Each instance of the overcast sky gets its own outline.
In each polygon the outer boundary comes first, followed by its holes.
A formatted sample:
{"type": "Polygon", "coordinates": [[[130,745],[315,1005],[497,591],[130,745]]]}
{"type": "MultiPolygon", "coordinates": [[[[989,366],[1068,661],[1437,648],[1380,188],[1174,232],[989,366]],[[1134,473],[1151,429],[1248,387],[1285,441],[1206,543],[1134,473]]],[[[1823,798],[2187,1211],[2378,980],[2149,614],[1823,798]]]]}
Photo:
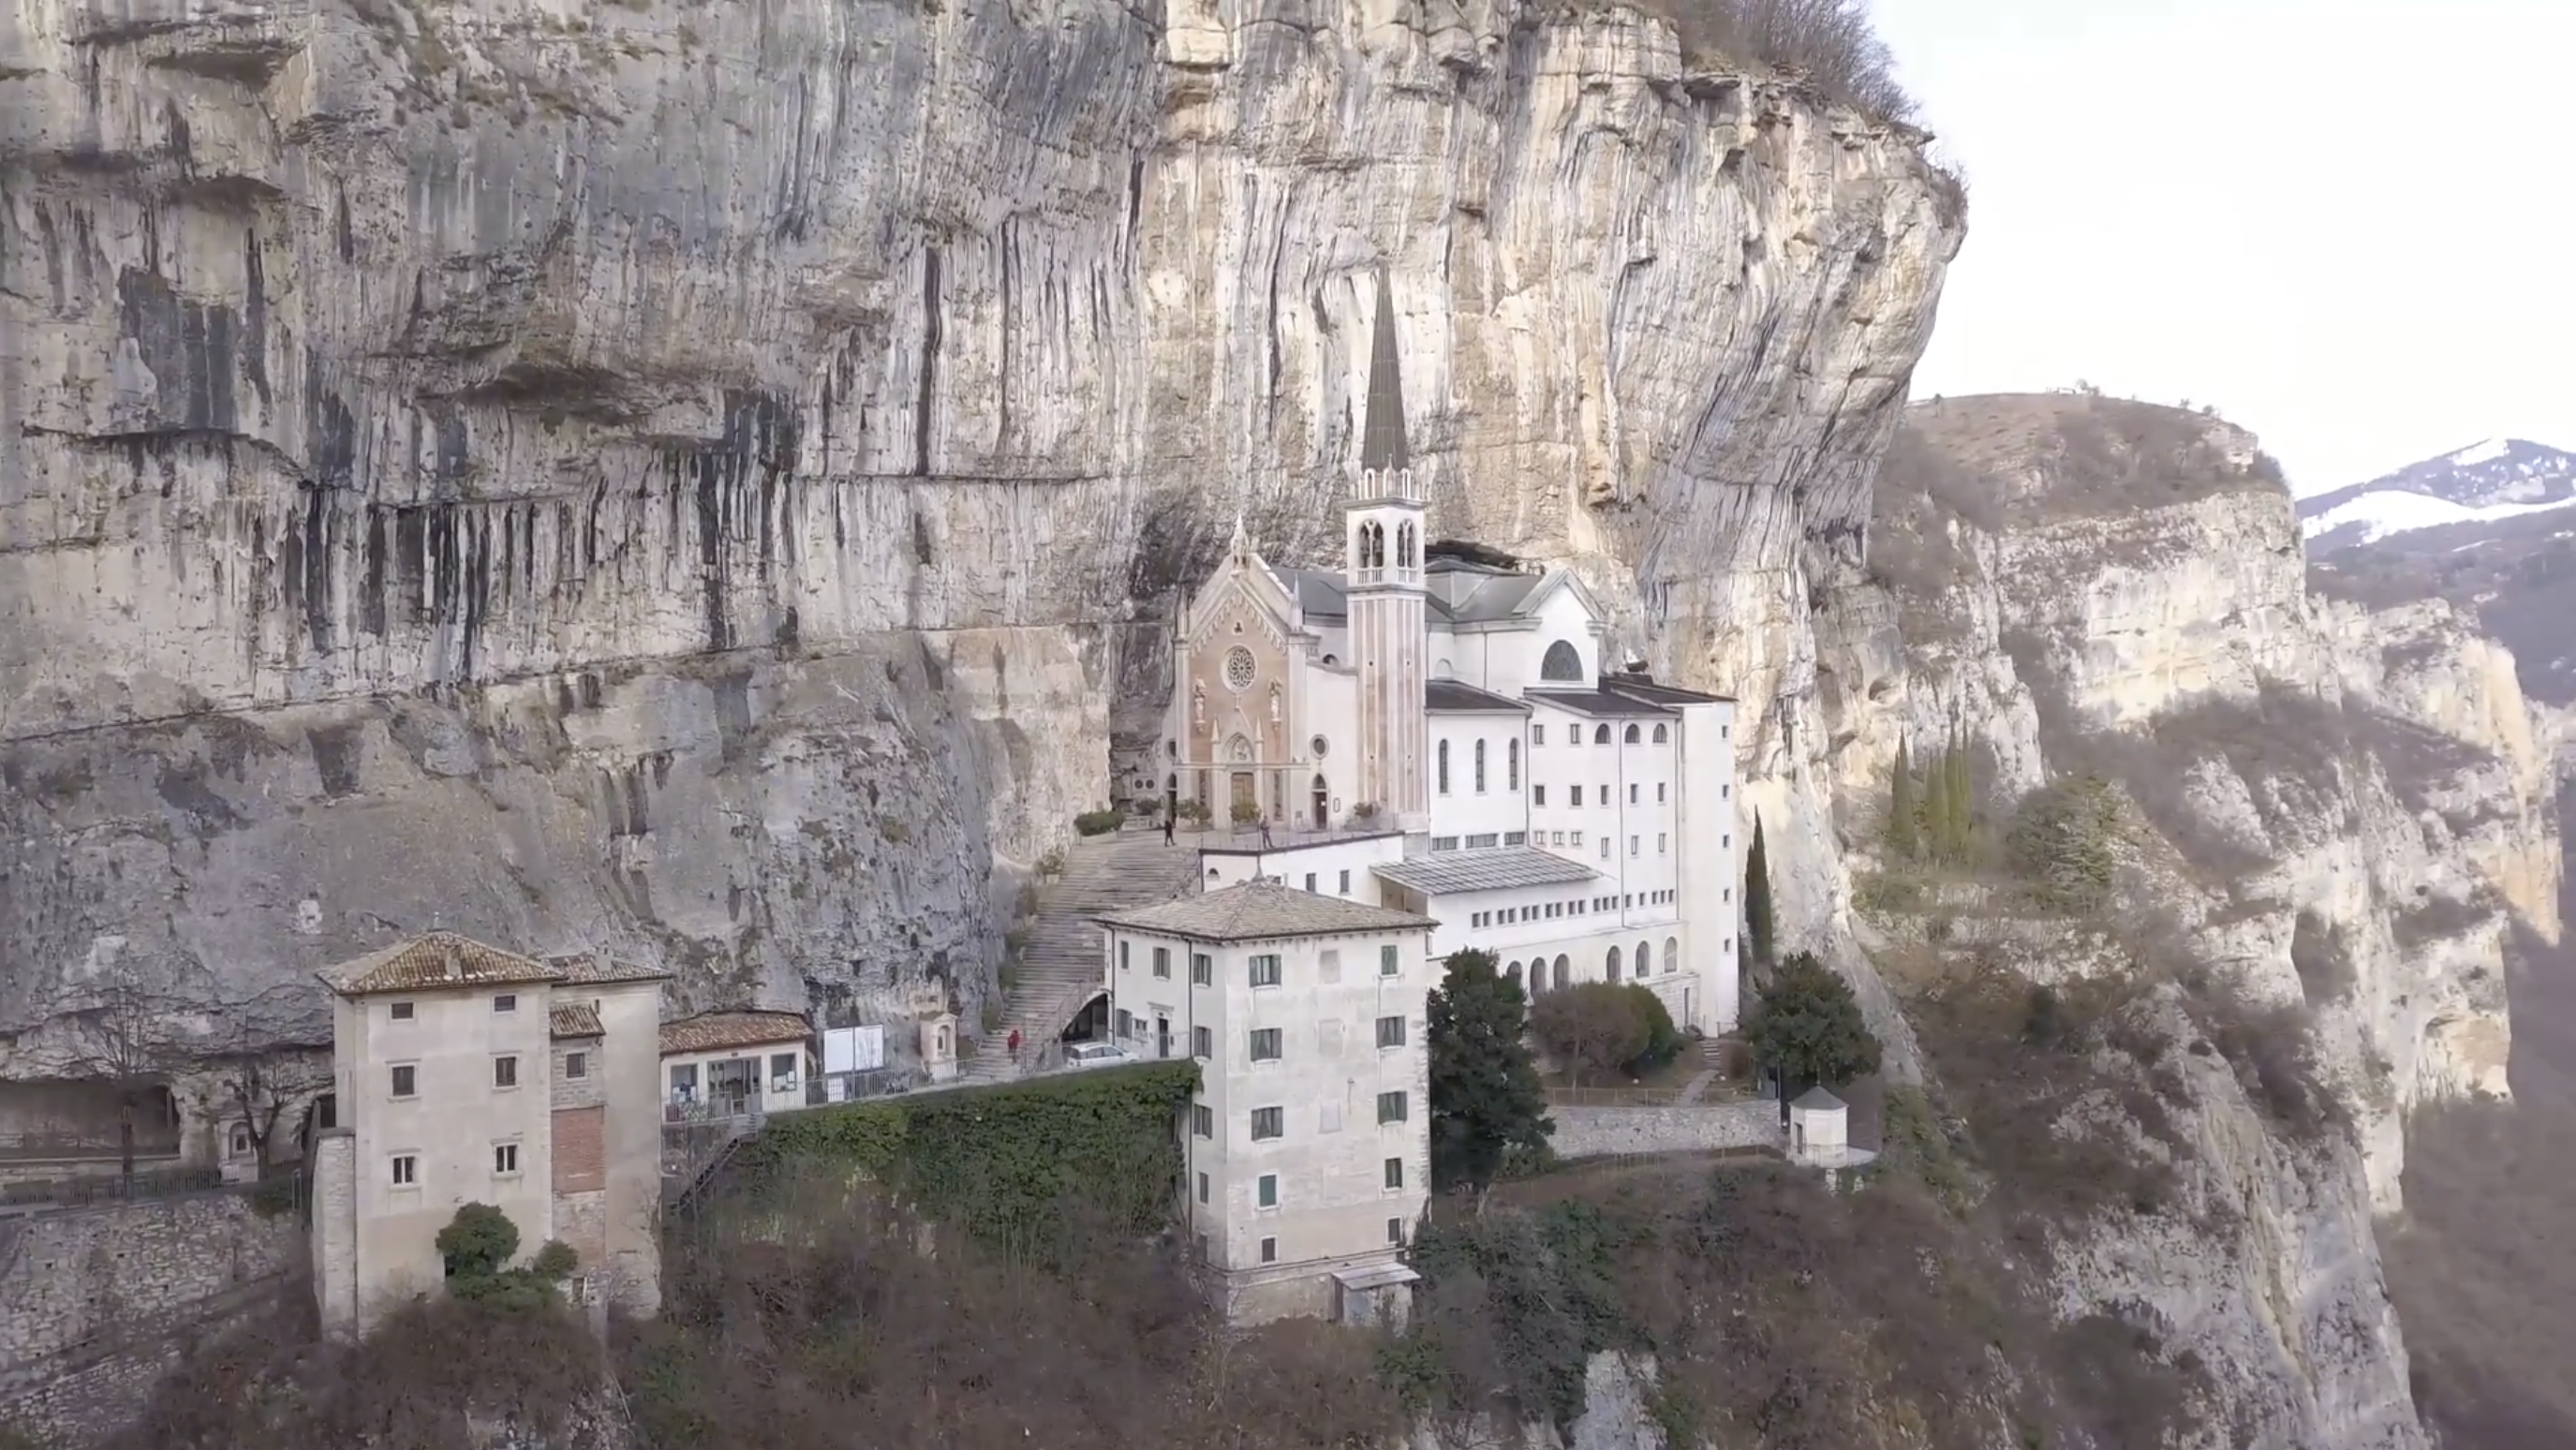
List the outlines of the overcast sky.
{"type": "Polygon", "coordinates": [[[2497,434],[2576,448],[2576,151],[2566,136],[2576,0],[1873,0],[1876,17],[1945,154],[1964,163],[1971,189],[1970,237],[1949,276],[1931,349],[1915,378],[1915,396],[2043,389],[2086,378],[2111,393],[2208,404],[2260,434],[2302,493],[2343,485],[2497,434]]]}

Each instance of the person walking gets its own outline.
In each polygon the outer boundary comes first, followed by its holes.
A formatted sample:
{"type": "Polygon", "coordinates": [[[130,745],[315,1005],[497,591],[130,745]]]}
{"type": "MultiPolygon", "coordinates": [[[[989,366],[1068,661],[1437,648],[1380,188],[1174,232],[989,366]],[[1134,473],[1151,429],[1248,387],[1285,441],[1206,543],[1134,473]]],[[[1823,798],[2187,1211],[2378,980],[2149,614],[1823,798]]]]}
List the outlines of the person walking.
{"type": "Polygon", "coordinates": [[[1176,808],[1168,801],[1162,831],[1164,843],[1168,846],[1175,843],[1176,808]]]}
{"type": "Polygon", "coordinates": [[[1266,851],[1274,848],[1270,822],[1265,814],[1258,819],[1258,843],[1259,849],[1266,851]]]}
{"type": "Polygon", "coordinates": [[[1015,1028],[1010,1031],[1007,1038],[1007,1050],[1012,1061],[1016,1065],[1019,1059],[1022,1040],[1020,1031],[1015,1028]]]}

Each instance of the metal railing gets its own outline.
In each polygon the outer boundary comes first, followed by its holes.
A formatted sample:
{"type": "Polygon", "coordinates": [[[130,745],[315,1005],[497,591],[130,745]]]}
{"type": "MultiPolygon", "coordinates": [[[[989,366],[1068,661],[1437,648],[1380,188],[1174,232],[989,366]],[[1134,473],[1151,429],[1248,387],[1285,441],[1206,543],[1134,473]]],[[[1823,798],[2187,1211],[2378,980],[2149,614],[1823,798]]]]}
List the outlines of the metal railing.
{"type": "MultiPolygon", "coordinates": [[[[0,1135],[0,1161],[121,1159],[126,1148],[116,1133],[79,1133],[63,1131],[42,1131],[0,1135]]],[[[176,1157],[181,1149],[175,1134],[137,1132],[131,1148],[136,1159],[176,1157]]]]}
{"type": "Polygon", "coordinates": [[[219,1168],[164,1168],[138,1169],[133,1175],[97,1174],[0,1184],[0,1205],[14,1206],[84,1207],[100,1204],[153,1200],[215,1191],[227,1186],[219,1168]]]}

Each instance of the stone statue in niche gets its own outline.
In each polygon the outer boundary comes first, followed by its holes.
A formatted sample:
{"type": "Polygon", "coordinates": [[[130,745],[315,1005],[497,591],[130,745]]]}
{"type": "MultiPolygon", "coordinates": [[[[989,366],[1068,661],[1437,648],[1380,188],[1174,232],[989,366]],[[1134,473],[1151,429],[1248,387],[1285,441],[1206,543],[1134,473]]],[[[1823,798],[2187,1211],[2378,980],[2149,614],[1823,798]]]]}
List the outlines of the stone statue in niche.
{"type": "Polygon", "coordinates": [[[1283,697],[1280,686],[1274,683],[1269,689],[1269,717],[1274,726],[1281,722],[1283,697]]]}
{"type": "Polygon", "coordinates": [[[1204,727],[1207,723],[1206,710],[1206,698],[1203,683],[1194,683],[1192,689],[1193,725],[1204,727]]]}

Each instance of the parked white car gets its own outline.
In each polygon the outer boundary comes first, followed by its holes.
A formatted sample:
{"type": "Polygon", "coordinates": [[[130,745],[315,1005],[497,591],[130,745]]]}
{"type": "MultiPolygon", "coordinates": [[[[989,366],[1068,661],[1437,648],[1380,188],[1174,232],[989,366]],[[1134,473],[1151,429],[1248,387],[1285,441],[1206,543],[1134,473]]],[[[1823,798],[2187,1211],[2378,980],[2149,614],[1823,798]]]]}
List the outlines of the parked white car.
{"type": "Polygon", "coordinates": [[[1071,1069],[1091,1068],[1135,1062],[1139,1060],[1136,1054],[1114,1043],[1098,1041],[1070,1043],[1065,1050],[1065,1065],[1071,1069]]]}

